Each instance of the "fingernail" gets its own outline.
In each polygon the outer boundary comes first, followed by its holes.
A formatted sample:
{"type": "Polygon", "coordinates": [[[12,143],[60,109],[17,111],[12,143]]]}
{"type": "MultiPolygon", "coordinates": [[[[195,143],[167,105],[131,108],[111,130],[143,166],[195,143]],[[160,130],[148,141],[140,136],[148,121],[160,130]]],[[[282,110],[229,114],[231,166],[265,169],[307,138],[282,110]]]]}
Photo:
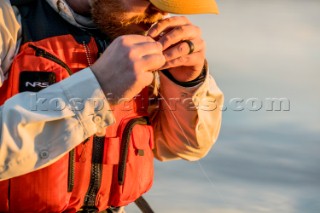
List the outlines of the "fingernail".
{"type": "Polygon", "coordinates": [[[150,31],[149,29],[148,35],[152,37],[156,36],[157,32],[157,30],[155,29],[151,29],[150,31]]]}

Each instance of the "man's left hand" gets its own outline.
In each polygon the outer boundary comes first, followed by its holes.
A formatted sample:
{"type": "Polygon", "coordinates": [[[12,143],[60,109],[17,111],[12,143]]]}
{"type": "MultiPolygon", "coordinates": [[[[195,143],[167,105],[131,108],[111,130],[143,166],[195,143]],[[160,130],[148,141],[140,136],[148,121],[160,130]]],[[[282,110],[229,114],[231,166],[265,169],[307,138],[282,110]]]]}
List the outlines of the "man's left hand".
{"type": "Polygon", "coordinates": [[[160,69],[168,69],[172,76],[178,81],[182,82],[186,82],[191,81],[197,78],[202,72],[205,60],[205,43],[201,36],[201,32],[200,28],[192,24],[186,17],[182,16],[175,16],[162,20],[157,23],[149,30],[148,35],[153,38],[159,41],[163,46],[163,53],[166,59],[166,64],[160,69]],[[184,40],[188,40],[192,42],[194,46],[194,50],[190,55],[190,45],[184,40]]]}

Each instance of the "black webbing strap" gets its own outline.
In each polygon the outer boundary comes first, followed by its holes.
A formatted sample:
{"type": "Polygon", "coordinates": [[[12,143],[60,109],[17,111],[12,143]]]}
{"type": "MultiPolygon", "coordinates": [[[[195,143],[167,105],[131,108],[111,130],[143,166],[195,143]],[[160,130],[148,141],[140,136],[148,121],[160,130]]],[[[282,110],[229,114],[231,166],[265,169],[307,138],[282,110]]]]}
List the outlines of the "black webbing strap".
{"type": "Polygon", "coordinates": [[[138,198],[135,202],[135,203],[142,212],[143,213],[154,213],[154,212],[146,200],[145,200],[142,196],[138,198]]]}

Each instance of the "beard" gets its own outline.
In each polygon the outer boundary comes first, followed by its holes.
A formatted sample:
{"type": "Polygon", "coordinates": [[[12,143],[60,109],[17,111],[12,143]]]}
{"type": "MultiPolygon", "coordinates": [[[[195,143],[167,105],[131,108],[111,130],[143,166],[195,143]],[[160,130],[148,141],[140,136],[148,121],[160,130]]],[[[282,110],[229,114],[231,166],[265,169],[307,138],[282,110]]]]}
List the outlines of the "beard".
{"type": "Polygon", "coordinates": [[[91,10],[92,19],[98,28],[99,29],[110,38],[113,39],[123,35],[133,34],[137,34],[144,35],[153,24],[163,18],[163,14],[162,14],[157,10],[150,6],[146,9],[144,13],[133,15],[129,15],[131,11],[125,8],[123,4],[118,0],[94,0],[91,10]]]}

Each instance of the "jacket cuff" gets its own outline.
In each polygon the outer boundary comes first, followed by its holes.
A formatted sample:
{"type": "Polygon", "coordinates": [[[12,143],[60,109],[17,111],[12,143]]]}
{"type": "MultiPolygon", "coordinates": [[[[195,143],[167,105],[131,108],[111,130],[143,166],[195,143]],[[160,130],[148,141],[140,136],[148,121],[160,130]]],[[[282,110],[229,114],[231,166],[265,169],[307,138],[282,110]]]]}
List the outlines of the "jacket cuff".
{"type": "Polygon", "coordinates": [[[171,73],[170,73],[168,69],[164,70],[162,70],[162,73],[173,82],[178,85],[184,87],[193,87],[198,85],[204,82],[206,78],[208,70],[207,61],[205,61],[205,63],[201,73],[197,78],[191,81],[186,82],[182,82],[175,79],[171,73]]]}
{"type": "Polygon", "coordinates": [[[72,77],[68,78],[61,82],[61,86],[69,102],[69,104],[75,113],[79,121],[84,128],[86,136],[87,138],[94,134],[99,133],[103,134],[104,129],[115,122],[115,118],[114,117],[110,106],[97,80],[89,67],[72,75],[72,77]]]}

